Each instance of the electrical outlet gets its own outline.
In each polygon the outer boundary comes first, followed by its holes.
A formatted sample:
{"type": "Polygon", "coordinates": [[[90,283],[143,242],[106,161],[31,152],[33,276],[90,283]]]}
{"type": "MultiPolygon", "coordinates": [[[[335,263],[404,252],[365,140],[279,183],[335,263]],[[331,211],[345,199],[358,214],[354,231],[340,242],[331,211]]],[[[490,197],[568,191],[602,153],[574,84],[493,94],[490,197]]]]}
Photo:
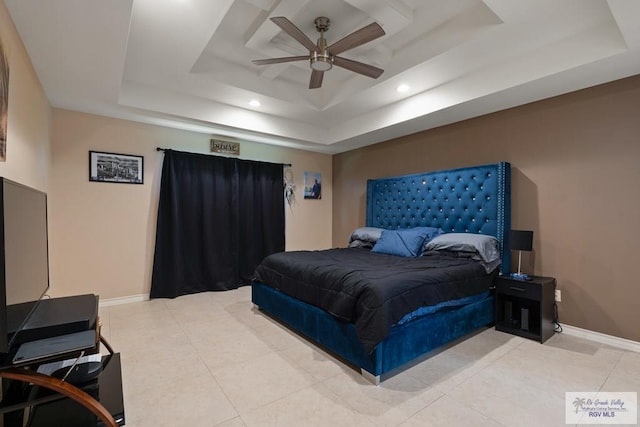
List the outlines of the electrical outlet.
{"type": "Polygon", "coordinates": [[[556,289],[555,292],[555,301],[557,302],[561,302],[561,290],[556,289]]]}

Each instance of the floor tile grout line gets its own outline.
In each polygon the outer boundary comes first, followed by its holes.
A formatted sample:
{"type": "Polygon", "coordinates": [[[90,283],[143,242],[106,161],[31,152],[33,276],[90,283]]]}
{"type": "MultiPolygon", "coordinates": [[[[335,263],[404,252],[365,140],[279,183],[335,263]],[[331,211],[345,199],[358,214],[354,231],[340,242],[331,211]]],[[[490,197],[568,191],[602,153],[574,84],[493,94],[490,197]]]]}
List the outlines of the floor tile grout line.
{"type": "MultiPolygon", "coordinates": [[[[184,328],[184,325],[173,316],[176,322],[183,333],[185,337],[190,344],[199,361],[202,363],[212,379],[221,391],[235,412],[237,417],[241,417],[240,412],[220,382],[219,382],[211,368],[202,357],[197,347],[196,347],[184,328]]],[[[229,421],[235,417],[224,421],[218,424],[229,421]]],[[[247,424],[242,420],[245,425],[247,424]]]]}
{"type": "Polygon", "coordinates": [[[607,382],[611,376],[622,360],[624,356],[628,351],[629,350],[626,350],[621,353],[619,357],[613,365],[597,391],[599,393],[601,392],[604,386],[607,382]]]}

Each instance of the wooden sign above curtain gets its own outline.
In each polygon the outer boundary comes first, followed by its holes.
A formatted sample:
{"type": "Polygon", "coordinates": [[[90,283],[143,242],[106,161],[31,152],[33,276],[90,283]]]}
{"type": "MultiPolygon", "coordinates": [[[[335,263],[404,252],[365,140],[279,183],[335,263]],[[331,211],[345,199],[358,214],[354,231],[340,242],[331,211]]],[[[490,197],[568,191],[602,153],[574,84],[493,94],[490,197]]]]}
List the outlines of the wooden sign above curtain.
{"type": "Polygon", "coordinates": [[[228,154],[235,155],[240,155],[240,143],[211,139],[210,142],[210,151],[214,153],[228,154]]]}

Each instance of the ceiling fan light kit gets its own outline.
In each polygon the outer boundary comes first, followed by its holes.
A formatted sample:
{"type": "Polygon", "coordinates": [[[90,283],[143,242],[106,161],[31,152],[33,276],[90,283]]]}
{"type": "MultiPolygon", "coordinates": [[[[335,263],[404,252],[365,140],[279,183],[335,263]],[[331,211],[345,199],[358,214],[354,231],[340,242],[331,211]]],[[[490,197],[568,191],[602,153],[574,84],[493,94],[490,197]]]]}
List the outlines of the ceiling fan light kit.
{"type": "Polygon", "coordinates": [[[333,65],[373,78],[377,78],[385,71],[371,65],[338,56],[342,52],[360,46],[386,34],[377,22],[370,24],[346,36],[328,47],[323,33],[328,30],[331,21],[326,17],[319,17],[314,20],[315,28],[321,34],[315,45],[301,30],[285,17],[272,17],[271,21],[310,51],[308,56],[297,56],[257,60],[251,61],[256,65],[264,65],[305,60],[309,60],[312,71],[308,88],[313,89],[321,87],[324,73],[332,69],[333,65]]]}
{"type": "Polygon", "coordinates": [[[325,53],[323,54],[319,54],[316,52],[311,53],[310,65],[313,70],[325,72],[331,69],[333,65],[333,58],[329,55],[325,53]]]}

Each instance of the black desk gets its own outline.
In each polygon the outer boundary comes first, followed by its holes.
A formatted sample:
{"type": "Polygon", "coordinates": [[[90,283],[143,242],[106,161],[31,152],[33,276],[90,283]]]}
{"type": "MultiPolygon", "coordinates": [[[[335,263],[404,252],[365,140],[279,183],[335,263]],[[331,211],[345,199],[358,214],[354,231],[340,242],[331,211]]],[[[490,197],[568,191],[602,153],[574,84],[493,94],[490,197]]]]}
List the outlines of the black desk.
{"type": "MultiPolygon", "coordinates": [[[[30,418],[30,427],[62,426],[69,427],[82,427],[103,425],[98,423],[97,417],[84,407],[75,401],[52,391],[40,388],[32,393],[31,400],[42,402],[33,406],[33,411],[30,418]]],[[[86,392],[102,404],[111,415],[119,426],[124,425],[124,408],[122,392],[121,363],[119,352],[108,356],[103,356],[103,370],[97,379],[78,387],[86,392]]]]}
{"type": "Polygon", "coordinates": [[[5,380],[3,386],[3,397],[0,407],[0,413],[4,414],[4,427],[22,427],[26,420],[29,427],[48,426],[84,427],[103,426],[102,419],[107,418],[113,424],[107,424],[121,426],[125,424],[121,373],[120,353],[103,357],[103,370],[97,379],[76,387],[57,379],[24,370],[23,378],[6,377],[8,370],[0,371],[5,380]],[[30,382],[41,378],[54,380],[51,384],[31,384],[30,382]],[[49,389],[55,382],[63,384],[68,390],[49,389]],[[102,416],[100,420],[93,407],[98,406],[102,411],[102,416]],[[87,399],[79,399],[78,395],[83,393],[87,394],[87,399]]]}
{"type": "MultiPolygon", "coordinates": [[[[27,363],[12,363],[12,357],[15,353],[16,348],[1,358],[0,374],[3,392],[0,402],[0,414],[4,415],[4,427],[22,427],[25,420],[30,427],[57,425],[66,426],[80,426],[84,427],[102,425],[112,426],[124,425],[124,407],[123,403],[120,355],[112,352],[111,346],[99,335],[99,321],[97,317],[97,297],[87,298],[63,298],[59,300],[63,307],[71,301],[75,303],[82,300],[86,305],[86,310],[81,308],[80,312],[95,312],[95,316],[84,323],[95,331],[97,339],[88,353],[98,353],[101,341],[112,355],[102,357],[103,369],[97,379],[77,387],[62,380],[35,372],[38,366],[47,362],[78,357],[81,353],[75,350],[53,356],[47,355],[27,363]]],[[[49,312],[62,311],[55,298],[48,301],[49,312]]],[[[65,324],[78,326],[82,323],[69,322],[68,317],[65,324]]]]}

